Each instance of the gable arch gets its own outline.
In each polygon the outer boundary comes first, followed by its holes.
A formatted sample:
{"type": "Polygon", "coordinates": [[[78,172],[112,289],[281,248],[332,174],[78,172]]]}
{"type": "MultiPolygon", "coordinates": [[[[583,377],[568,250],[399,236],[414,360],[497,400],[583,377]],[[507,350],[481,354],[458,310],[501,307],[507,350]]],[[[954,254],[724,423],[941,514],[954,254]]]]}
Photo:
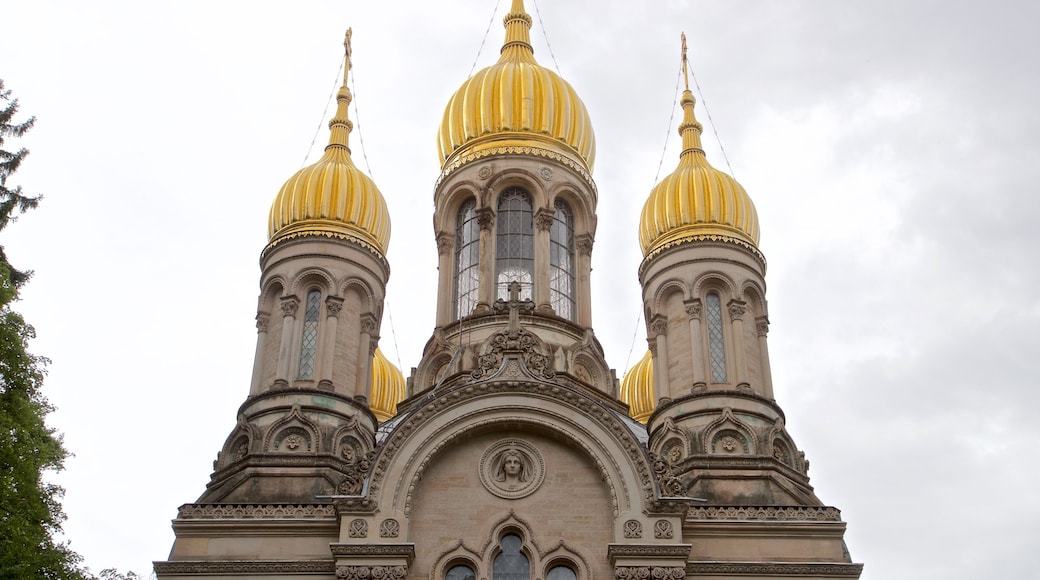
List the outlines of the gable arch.
{"type": "Polygon", "coordinates": [[[710,271],[703,274],[694,282],[692,293],[693,297],[701,297],[712,289],[723,291],[726,295],[721,298],[730,299],[739,299],[740,294],[737,290],[737,286],[730,277],[721,272],[715,271],[710,271]]]}
{"type": "Polygon", "coordinates": [[[348,291],[354,291],[367,306],[365,312],[370,313],[379,318],[381,315],[381,311],[378,306],[382,297],[378,297],[370,285],[363,279],[356,277],[351,277],[343,281],[339,288],[340,297],[346,295],[348,291]]]}
{"type": "Polygon", "coordinates": [[[686,282],[678,279],[671,279],[658,286],[653,297],[653,313],[660,313],[664,308],[665,302],[672,293],[681,293],[683,300],[687,300],[690,296],[689,287],[686,282]]]}
{"type": "Polygon", "coordinates": [[[481,192],[483,188],[472,182],[464,181],[455,184],[444,194],[438,197],[434,215],[434,228],[435,232],[454,234],[456,226],[457,215],[463,204],[472,199],[476,202],[476,210],[483,208],[481,192]]]}
{"type": "Polygon", "coordinates": [[[332,292],[335,286],[333,277],[325,268],[312,267],[301,271],[295,277],[288,292],[293,295],[297,295],[305,287],[312,285],[316,285],[320,287],[323,292],[327,294],[332,292]]]}
{"type": "Polygon", "coordinates": [[[549,197],[546,207],[552,208],[557,200],[565,202],[570,208],[575,220],[574,227],[575,235],[594,235],[596,228],[595,208],[586,203],[586,198],[569,183],[564,182],[552,186],[549,190],[549,197]]]}
{"type": "Polygon", "coordinates": [[[532,205],[535,210],[548,206],[548,194],[537,176],[528,171],[517,168],[511,168],[493,177],[488,184],[483,205],[497,210],[499,196],[504,192],[514,187],[522,189],[531,195],[532,205]]]}

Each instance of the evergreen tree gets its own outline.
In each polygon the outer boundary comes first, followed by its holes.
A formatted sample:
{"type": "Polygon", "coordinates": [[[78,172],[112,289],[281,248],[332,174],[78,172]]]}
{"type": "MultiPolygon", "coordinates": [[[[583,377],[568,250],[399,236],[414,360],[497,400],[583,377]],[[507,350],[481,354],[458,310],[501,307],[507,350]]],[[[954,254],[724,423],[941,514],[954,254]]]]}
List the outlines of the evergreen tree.
{"type": "MultiPolygon", "coordinates": [[[[45,480],[45,474],[62,469],[67,453],[59,435],[45,424],[46,415],[53,409],[41,392],[47,359],[28,353],[27,344],[35,335],[34,329],[12,308],[21,287],[29,278],[30,272],[14,269],[0,245],[0,579],[42,578],[47,579],[81,579],[85,577],[78,565],[81,559],[67,544],[57,542],[54,537],[65,517],[60,502],[64,489],[45,480]]],[[[5,147],[6,139],[22,137],[32,126],[36,118],[15,122],[18,104],[0,80],[0,231],[16,219],[18,215],[36,206],[41,198],[24,195],[20,186],[8,186],[8,180],[29,153],[24,147],[10,152],[5,147]]]]}

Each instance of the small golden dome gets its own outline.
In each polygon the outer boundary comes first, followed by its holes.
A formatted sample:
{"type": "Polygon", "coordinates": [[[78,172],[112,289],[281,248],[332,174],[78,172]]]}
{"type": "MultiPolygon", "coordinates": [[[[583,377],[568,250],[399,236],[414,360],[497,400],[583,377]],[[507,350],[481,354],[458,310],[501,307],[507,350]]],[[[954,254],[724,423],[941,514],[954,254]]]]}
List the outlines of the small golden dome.
{"type": "Polygon", "coordinates": [[[595,155],[595,139],[590,117],[585,106],[571,85],[551,70],[542,67],[535,61],[529,35],[532,19],[526,12],[522,0],[513,0],[511,11],[504,18],[506,33],[499,62],[478,72],[463,83],[448,102],[438,134],[439,156],[444,169],[495,153],[511,152],[559,156],[578,165],[585,173],[591,173],[595,155]]]}
{"type": "Polygon", "coordinates": [[[397,404],[406,397],[406,383],[402,372],[384,356],[380,349],[376,348],[372,363],[372,378],[371,395],[369,403],[370,409],[381,423],[396,415],[397,404]]]}
{"type": "Polygon", "coordinates": [[[620,396],[621,400],[629,405],[631,418],[645,424],[655,408],[654,393],[654,384],[653,361],[651,353],[649,349],[638,363],[634,365],[624,376],[621,383],[620,396]]]}
{"type": "MultiPolygon", "coordinates": [[[[677,169],[654,187],[642,210],[639,233],[640,245],[645,257],[671,246],[694,240],[727,240],[757,248],[760,233],[757,212],[753,203],[743,187],[731,176],[712,167],[707,160],[701,144],[702,125],[694,117],[695,101],[687,80],[680,102],[684,111],[684,118],[679,127],[683,148],[677,169]]],[[[683,40],[683,72],[686,73],[685,34],[683,40]]]]}
{"type": "Polygon", "coordinates": [[[373,181],[353,164],[348,145],[348,138],[353,126],[348,117],[348,107],[352,97],[346,83],[351,65],[348,29],[346,45],[347,52],[343,83],[337,94],[337,113],[330,122],[330,140],[321,159],[315,163],[302,169],[285,182],[272,204],[269,216],[269,248],[285,239],[312,235],[351,240],[385,256],[390,235],[390,218],[385,200],[373,181]]]}

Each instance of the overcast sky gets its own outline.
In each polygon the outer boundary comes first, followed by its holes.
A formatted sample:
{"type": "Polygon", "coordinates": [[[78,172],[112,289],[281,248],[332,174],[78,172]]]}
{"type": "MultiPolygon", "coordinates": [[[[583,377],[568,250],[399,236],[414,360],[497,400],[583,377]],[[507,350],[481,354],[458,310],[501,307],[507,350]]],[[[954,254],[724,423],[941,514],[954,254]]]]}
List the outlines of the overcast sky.
{"type": "MultiPolygon", "coordinates": [[[[1035,2],[872,1],[671,1],[526,0],[538,62],[558,70],[580,93],[596,126],[599,229],[593,254],[594,328],[619,376],[646,351],[637,276],[639,209],[658,177],[674,169],[678,154],[676,87],[681,30],[687,33],[709,160],[726,170],[713,129],[720,135],[734,173],[758,206],[769,269],[770,349],[776,396],[797,444],[806,452],[818,497],[843,512],[849,549],[869,580],[964,580],[1035,577],[1040,425],[1031,412],[1040,406],[1040,265],[1040,106],[1040,9],[1035,2]]],[[[4,6],[0,75],[38,125],[21,143],[33,152],[13,181],[45,200],[0,237],[14,266],[36,270],[18,307],[39,332],[32,350],[52,359],[45,392],[58,409],[50,418],[75,456],[58,479],[66,487],[67,537],[95,571],[108,566],[145,573],[169,552],[176,508],[199,497],[248,390],[255,339],[254,318],[267,211],[281,184],[305,162],[316,160],[328,135],[322,119],[338,73],[344,28],[354,27],[354,159],[380,186],[392,213],[389,298],[380,347],[409,374],[433,329],[436,259],[431,222],[433,186],[439,172],[434,138],[447,99],[472,70],[496,60],[509,0],[501,0],[482,53],[477,54],[495,8],[494,0],[367,2],[63,2],[41,0],[4,6]]]]}

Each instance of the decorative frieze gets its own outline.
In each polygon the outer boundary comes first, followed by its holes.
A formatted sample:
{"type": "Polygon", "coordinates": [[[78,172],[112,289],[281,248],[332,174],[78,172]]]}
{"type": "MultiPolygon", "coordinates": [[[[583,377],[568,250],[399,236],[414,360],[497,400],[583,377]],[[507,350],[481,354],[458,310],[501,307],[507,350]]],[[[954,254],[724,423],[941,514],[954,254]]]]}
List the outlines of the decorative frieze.
{"type": "Polygon", "coordinates": [[[741,575],[761,577],[774,576],[813,577],[817,578],[834,576],[858,578],[862,571],[863,565],[851,563],[770,563],[748,562],[692,562],[686,565],[686,572],[692,576],[719,575],[741,575]]]}
{"type": "Polygon", "coordinates": [[[272,504],[185,504],[178,509],[178,519],[184,520],[193,519],[199,520],[210,519],[269,519],[273,520],[292,519],[328,519],[336,517],[334,506],[329,504],[296,504],[292,505],[272,504]]]}
{"type": "Polygon", "coordinates": [[[403,579],[407,572],[406,566],[359,566],[339,565],[334,569],[337,579],[350,580],[396,580],[403,579]]]}
{"type": "Polygon", "coordinates": [[[826,506],[695,506],[690,508],[687,519],[698,520],[765,521],[841,521],[841,513],[837,508],[826,506]]]}
{"type": "Polygon", "coordinates": [[[615,580],[680,580],[686,577],[686,568],[680,567],[639,566],[619,566],[615,568],[615,580]]]}
{"type": "Polygon", "coordinates": [[[332,560],[277,561],[157,561],[153,563],[155,572],[160,576],[187,575],[212,576],[230,575],[269,576],[282,576],[312,574],[320,574],[331,575],[337,570],[332,560]]]}

